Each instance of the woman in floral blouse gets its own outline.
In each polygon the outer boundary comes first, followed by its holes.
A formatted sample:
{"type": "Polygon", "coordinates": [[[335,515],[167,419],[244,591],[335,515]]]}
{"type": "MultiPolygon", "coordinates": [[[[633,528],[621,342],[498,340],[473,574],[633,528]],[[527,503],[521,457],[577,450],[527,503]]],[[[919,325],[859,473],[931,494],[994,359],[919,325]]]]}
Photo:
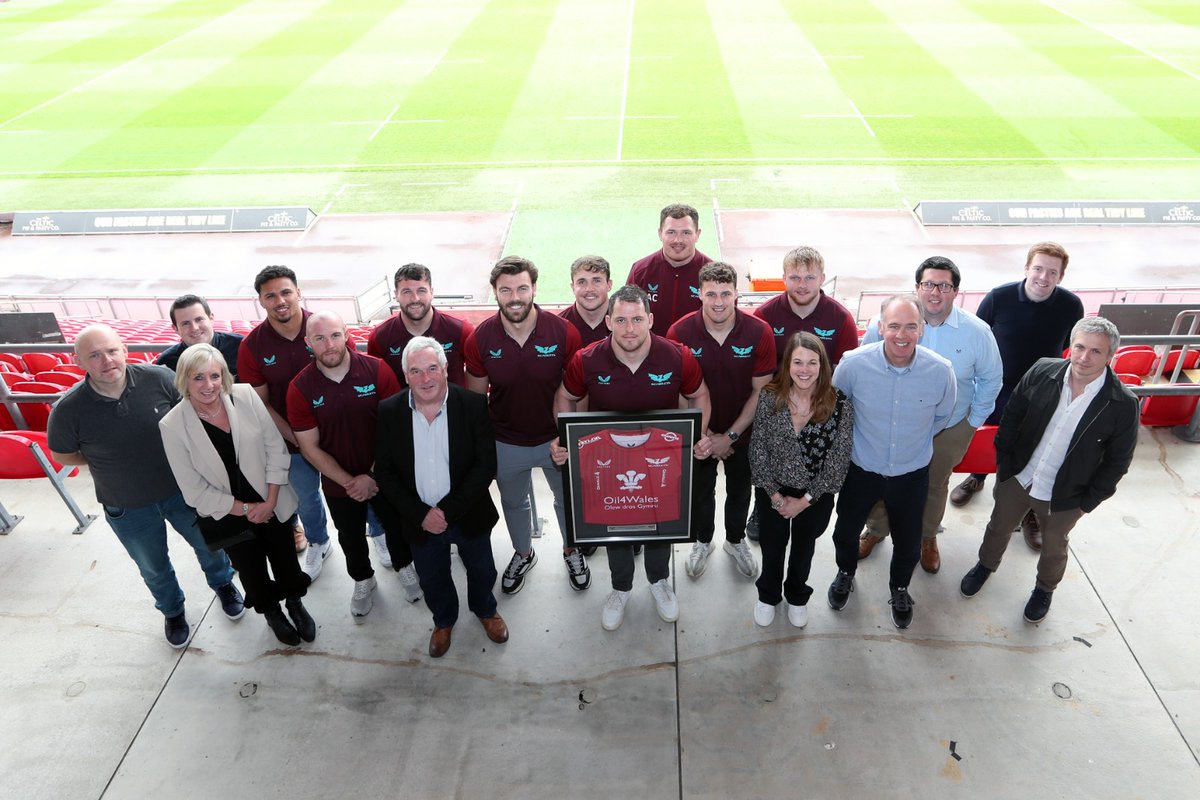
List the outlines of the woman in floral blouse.
{"type": "Polygon", "coordinates": [[[822,341],[809,332],[798,332],[788,341],[776,375],[759,393],[750,448],[750,460],[760,522],[761,574],[757,581],[758,597],[754,611],[754,622],[765,627],[773,622],[777,604],[786,598],[790,623],[800,629],[807,624],[807,603],[814,589],[807,585],[816,540],[827,530],[834,506],[834,493],[840,489],[848,469],[852,444],[853,409],[848,398],[832,386],[832,370],[822,341]],[[784,559],[790,539],[791,551],[784,580],[784,559]]]}

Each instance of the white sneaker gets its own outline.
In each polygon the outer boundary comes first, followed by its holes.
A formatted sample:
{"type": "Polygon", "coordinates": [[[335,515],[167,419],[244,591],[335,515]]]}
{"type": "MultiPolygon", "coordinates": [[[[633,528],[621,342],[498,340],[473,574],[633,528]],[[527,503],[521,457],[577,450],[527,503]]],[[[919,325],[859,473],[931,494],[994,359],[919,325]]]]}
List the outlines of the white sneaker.
{"type": "Polygon", "coordinates": [[[674,592],[667,579],[662,579],[650,585],[650,590],[655,600],[657,613],[664,622],[672,623],[678,620],[679,611],[677,599],[674,592]]]}
{"type": "Polygon", "coordinates": [[[605,630],[614,631],[622,625],[625,609],[631,593],[627,591],[613,590],[607,599],[602,612],[602,626],[605,630]]]}
{"type": "Polygon", "coordinates": [[[700,577],[706,569],[707,560],[714,548],[711,542],[707,543],[697,541],[694,543],[686,562],[685,569],[686,573],[689,577],[696,578],[700,577]]]}
{"type": "Polygon", "coordinates": [[[422,596],[422,591],[419,584],[419,578],[413,563],[398,570],[399,579],[406,592],[407,598],[411,603],[415,603],[421,600],[422,596]]]}
{"type": "Polygon", "coordinates": [[[734,559],[738,571],[747,578],[753,578],[757,576],[759,567],[747,542],[745,539],[735,544],[726,541],[722,549],[734,559]]]}
{"type": "Polygon", "coordinates": [[[373,542],[380,566],[386,569],[393,569],[393,564],[386,541],[386,535],[368,536],[373,542]]]}
{"type": "Polygon", "coordinates": [[[804,628],[808,621],[807,605],[793,605],[789,603],[787,605],[789,622],[796,628],[804,628]]]}
{"type": "Polygon", "coordinates": [[[373,575],[368,579],[355,582],[351,603],[351,609],[352,617],[359,621],[369,613],[373,606],[373,596],[378,583],[373,575]]]}
{"type": "Polygon", "coordinates": [[[768,627],[773,623],[776,612],[775,606],[764,603],[760,601],[756,601],[753,614],[754,622],[761,627],[768,627]]]}
{"type": "Polygon", "coordinates": [[[310,582],[314,582],[321,572],[324,560],[328,557],[332,547],[332,540],[327,540],[323,545],[311,544],[306,551],[304,563],[301,570],[310,577],[310,582]]]}

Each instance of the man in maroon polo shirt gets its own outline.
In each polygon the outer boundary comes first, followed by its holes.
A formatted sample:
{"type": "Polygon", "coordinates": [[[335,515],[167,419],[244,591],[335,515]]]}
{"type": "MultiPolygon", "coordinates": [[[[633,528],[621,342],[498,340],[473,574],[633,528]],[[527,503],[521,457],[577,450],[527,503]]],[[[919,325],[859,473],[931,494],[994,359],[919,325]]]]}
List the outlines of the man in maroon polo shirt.
{"type": "MultiPolygon", "coordinates": [[[[770,325],[774,336],[777,359],[781,358],[787,342],[795,332],[804,331],[812,333],[822,341],[832,367],[836,367],[844,353],[859,346],[856,320],[851,313],[839,302],[824,293],[821,287],[825,280],[823,256],[813,247],[802,246],[792,250],[783,258],[783,275],[785,290],[756,309],[753,314],[770,325]]],[[[751,540],[758,541],[757,508],[747,522],[746,533],[751,540]]]]}
{"type": "MultiPolygon", "coordinates": [[[[698,363],[687,349],[651,332],[653,322],[649,297],[639,287],[627,285],[611,295],[607,323],[613,332],[610,337],[576,354],[569,363],[555,401],[555,413],[575,411],[580,400],[587,398],[589,411],[637,412],[679,408],[683,397],[688,407],[702,410],[702,431],[707,430],[709,421],[709,395],[698,363]]],[[[602,613],[602,627],[613,631],[621,624],[632,587],[634,572],[633,546],[607,546],[613,588],[602,613]]],[[[645,549],[645,570],[660,618],[669,623],[678,619],[678,602],[669,581],[672,544],[646,544],[645,549]]],[[[707,458],[711,452],[711,440],[705,435],[693,446],[695,458],[707,458]]],[[[555,439],[550,448],[556,464],[564,464],[568,451],[555,439]]]]}
{"type": "MultiPolygon", "coordinates": [[[[534,524],[531,503],[533,469],[541,469],[551,489],[560,532],[566,531],[561,478],[546,445],[558,435],[552,407],[565,364],[580,347],[580,336],[575,327],[558,316],[544,312],[534,303],[538,270],[532,262],[516,255],[499,260],[489,278],[499,309],[496,315],[481,322],[465,344],[468,388],[489,396],[489,409],[496,437],[497,478],[502,508],[514,553],[500,580],[502,592],[515,595],[523,586],[526,574],[538,561],[532,543],[534,524]]],[[[581,591],[590,587],[591,575],[582,550],[564,546],[563,555],[571,588],[581,591]]]]}
{"type": "Polygon", "coordinates": [[[409,547],[401,536],[397,512],[379,492],[373,473],[375,454],[378,403],[401,390],[392,369],[379,359],[358,353],[348,347],[345,324],[335,312],[321,311],[309,316],[306,338],[316,361],[301,371],[290,384],[288,395],[289,420],[305,458],[321,472],[324,493],[345,559],[348,573],[355,583],[351,604],[352,617],[358,622],[371,611],[376,584],[365,535],[370,507],[384,528],[383,539],[410,601],[420,600],[421,594],[409,547]]]}
{"type": "Polygon", "coordinates": [[[560,312],[559,316],[573,324],[580,334],[583,348],[609,336],[610,332],[605,321],[607,315],[608,299],[612,286],[610,265],[602,256],[587,255],[574,260],[570,270],[571,286],[575,299],[575,303],[560,312]]]}
{"type": "Polygon", "coordinates": [[[700,309],[698,271],[712,259],[695,249],[700,232],[698,211],[686,204],[672,204],[661,210],[658,234],[663,246],[660,250],[635,262],[630,271],[627,282],[644,290],[650,298],[650,309],[654,318],[652,332],[664,337],[672,324],[686,314],[700,309]]]}
{"type": "Polygon", "coordinates": [[[291,458],[289,482],[299,498],[298,515],[304,529],[297,528],[297,551],[303,551],[306,537],[309,547],[302,570],[315,582],[331,549],[326,513],[321,497],[319,474],[300,452],[294,433],[288,421],[286,404],[289,383],[298,373],[312,362],[312,354],[305,340],[306,326],[309,313],[301,308],[302,297],[294,271],[285,266],[265,266],[253,281],[259,303],[266,313],[266,320],[254,328],[244,339],[237,355],[237,381],[250,384],[262,399],[287,445],[291,458]]]}
{"type": "Polygon", "coordinates": [[[748,578],[755,578],[759,568],[744,536],[751,500],[751,474],[748,456],[750,433],[760,389],[768,382],[776,369],[775,342],[769,326],[761,320],[737,309],[737,274],[733,267],[721,262],[712,262],[701,269],[699,276],[702,308],[678,320],[668,332],[667,338],[685,345],[700,364],[709,393],[712,410],[708,434],[712,443],[712,458],[696,462],[694,474],[697,516],[697,537],[684,568],[691,578],[702,576],[713,547],[716,508],[715,495],[718,462],[724,465],[726,499],[724,510],[725,539],[724,549],[732,557],[740,574],[748,578]]]}
{"type": "Polygon", "coordinates": [[[474,328],[468,321],[439,311],[433,306],[434,296],[431,283],[431,271],[425,266],[414,262],[397,268],[394,278],[394,289],[399,308],[396,314],[373,328],[368,338],[367,353],[386,362],[392,368],[402,387],[407,386],[401,359],[405,345],[417,335],[432,337],[441,344],[447,359],[447,379],[460,386],[466,386],[464,367],[463,344],[474,328]]]}

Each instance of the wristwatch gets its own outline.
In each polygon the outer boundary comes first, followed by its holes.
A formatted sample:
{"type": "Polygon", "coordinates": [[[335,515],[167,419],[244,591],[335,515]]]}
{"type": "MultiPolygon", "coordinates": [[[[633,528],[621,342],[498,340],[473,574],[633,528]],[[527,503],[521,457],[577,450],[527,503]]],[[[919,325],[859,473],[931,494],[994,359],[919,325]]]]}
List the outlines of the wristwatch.
{"type": "Polygon", "coordinates": [[[726,433],[731,443],[736,442],[740,437],[740,433],[731,430],[726,433]]]}
{"type": "Polygon", "coordinates": [[[786,501],[786,498],[782,497],[779,501],[772,502],[770,507],[774,510],[778,510],[783,507],[786,501]]]}
{"type": "Polygon", "coordinates": [[[247,515],[248,513],[249,508],[249,504],[245,503],[242,504],[242,509],[243,515],[247,515]]]}

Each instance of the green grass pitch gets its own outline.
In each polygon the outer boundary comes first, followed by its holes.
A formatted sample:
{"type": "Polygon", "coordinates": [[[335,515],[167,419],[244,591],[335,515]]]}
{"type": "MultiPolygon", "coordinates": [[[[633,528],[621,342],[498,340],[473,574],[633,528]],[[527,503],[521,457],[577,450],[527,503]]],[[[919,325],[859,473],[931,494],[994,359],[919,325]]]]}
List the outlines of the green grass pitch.
{"type": "Polygon", "coordinates": [[[329,212],[519,210],[508,249],[539,241],[561,242],[563,254],[594,250],[636,253],[652,245],[656,209],[683,199],[703,208],[905,207],[924,199],[1195,198],[1200,165],[1200,5],[1187,0],[474,0],[0,0],[0,210],[294,203],[329,212]]]}

